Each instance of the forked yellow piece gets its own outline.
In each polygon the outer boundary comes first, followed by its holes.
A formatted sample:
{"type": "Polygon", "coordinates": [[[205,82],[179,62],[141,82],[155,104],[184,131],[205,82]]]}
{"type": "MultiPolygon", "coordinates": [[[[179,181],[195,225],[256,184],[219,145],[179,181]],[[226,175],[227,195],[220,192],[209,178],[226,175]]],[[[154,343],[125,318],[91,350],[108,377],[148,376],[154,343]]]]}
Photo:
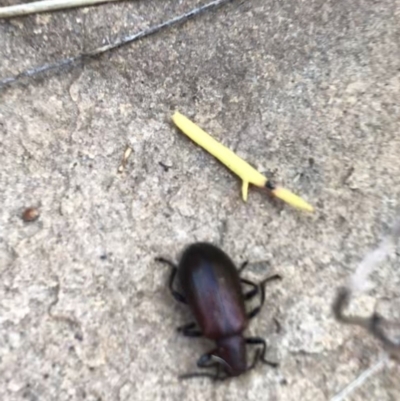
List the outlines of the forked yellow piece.
{"type": "Polygon", "coordinates": [[[179,129],[185,134],[219,160],[241,178],[243,182],[242,191],[243,201],[247,201],[249,183],[262,188],[269,188],[274,195],[294,207],[312,212],[314,210],[312,206],[298,196],[283,188],[267,185],[268,179],[229,149],[216,140],[187,118],[178,112],[175,112],[172,119],[179,129]]]}

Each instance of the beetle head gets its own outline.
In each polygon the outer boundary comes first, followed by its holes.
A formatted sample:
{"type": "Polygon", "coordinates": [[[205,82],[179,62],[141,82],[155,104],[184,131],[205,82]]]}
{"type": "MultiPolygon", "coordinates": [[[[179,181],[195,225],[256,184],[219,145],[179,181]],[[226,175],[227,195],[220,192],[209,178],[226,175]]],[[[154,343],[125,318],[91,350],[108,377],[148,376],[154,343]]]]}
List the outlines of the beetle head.
{"type": "Polygon", "coordinates": [[[230,376],[237,376],[243,373],[247,370],[247,366],[246,349],[245,342],[244,338],[240,335],[237,335],[225,338],[224,338],[217,341],[217,351],[215,355],[222,359],[224,362],[223,366],[226,372],[230,376]]]}

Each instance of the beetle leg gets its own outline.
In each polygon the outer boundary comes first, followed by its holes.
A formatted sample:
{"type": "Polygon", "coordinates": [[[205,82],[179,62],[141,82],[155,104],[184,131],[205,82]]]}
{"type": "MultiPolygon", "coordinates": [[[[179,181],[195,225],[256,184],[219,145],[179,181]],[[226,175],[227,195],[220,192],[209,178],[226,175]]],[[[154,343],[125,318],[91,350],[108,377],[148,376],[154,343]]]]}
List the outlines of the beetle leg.
{"type": "Polygon", "coordinates": [[[268,276],[263,280],[261,281],[260,286],[262,286],[264,287],[266,283],[270,282],[268,281],[281,280],[282,278],[282,276],[276,273],[274,273],[269,276],[268,276]]]}
{"type": "Polygon", "coordinates": [[[190,373],[184,374],[179,376],[179,379],[183,380],[188,379],[199,377],[208,377],[213,380],[218,380],[217,376],[218,372],[214,373],[216,374],[199,372],[193,372],[195,373],[190,373]]]}
{"type": "Polygon", "coordinates": [[[248,318],[250,319],[257,315],[260,311],[265,301],[265,284],[270,281],[271,281],[283,278],[278,274],[274,273],[262,281],[260,283],[258,287],[259,287],[260,291],[260,305],[256,307],[250,312],[248,314],[248,318]]]}
{"type": "Polygon", "coordinates": [[[215,361],[212,361],[212,358],[214,353],[217,352],[217,349],[215,349],[203,355],[198,359],[197,364],[197,366],[200,368],[206,368],[216,366],[214,365],[218,362],[215,361]],[[211,361],[214,363],[209,363],[211,361]]]}
{"type": "Polygon", "coordinates": [[[228,378],[228,377],[229,376],[220,374],[221,372],[221,365],[217,363],[213,364],[208,367],[215,367],[215,373],[199,372],[190,373],[184,374],[179,376],[179,378],[183,380],[187,379],[196,378],[207,377],[214,381],[222,381],[228,378]]]}
{"type": "MultiPolygon", "coordinates": [[[[281,276],[277,274],[271,274],[273,275],[269,276],[265,279],[259,284],[257,284],[249,280],[243,278],[239,279],[244,283],[249,285],[253,287],[253,289],[244,294],[244,296],[245,300],[249,300],[251,299],[258,294],[259,290],[259,287],[263,287],[264,287],[267,282],[270,281],[277,279],[281,279],[281,276]]],[[[264,301],[262,293],[263,289],[263,288],[261,290],[261,298],[262,296],[261,304],[256,311],[250,312],[254,314],[250,317],[254,317],[259,311],[264,301]]],[[[265,294],[264,297],[265,299],[265,294]]]]}
{"type": "Polygon", "coordinates": [[[200,368],[206,368],[215,367],[215,374],[213,378],[215,380],[223,380],[227,378],[227,374],[223,375],[224,370],[221,370],[222,366],[227,366],[229,369],[229,367],[225,361],[221,358],[216,355],[215,356],[216,348],[208,353],[201,356],[197,362],[197,366],[200,368]]]}
{"type": "Polygon", "coordinates": [[[171,261],[162,257],[156,257],[155,260],[157,262],[159,262],[167,265],[174,269],[177,269],[177,265],[171,261]]]}
{"type": "Polygon", "coordinates": [[[198,359],[197,364],[198,368],[215,368],[214,373],[204,372],[195,372],[182,375],[178,378],[182,379],[186,379],[200,377],[208,377],[214,381],[221,380],[225,380],[228,376],[223,374],[221,368],[225,362],[220,358],[212,354],[218,350],[213,350],[208,353],[203,355],[198,359]]]}
{"type": "Polygon", "coordinates": [[[172,268],[171,274],[169,280],[169,288],[172,295],[178,302],[184,303],[186,304],[187,302],[184,296],[174,289],[173,286],[177,271],[177,266],[172,262],[166,259],[160,257],[155,259],[158,262],[166,264],[172,268]]]}
{"type": "Polygon", "coordinates": [[[215,381],[219,380],[220,381],[226,380],[229,376],[222,370],[221,369],[222,365],[217,363],[215,376],[213,380],[215,381]]]}
{"type": "MultiPolygon", "coordinates": [[[[265,339],[264,339],[260,337],[250,337],[252,338],[247,338],[245,339],[247,344],[254,345],[262,345],[261,352],[259,349],[256,355],[257,359],[258,360],[273,367],[277,367],[279,364],[276,362],[267,360],[265,357],[267,346],[265,339]]],[[[256,362],[253,361],[252,365],[249,367],[252,368],[255,366],[256,362]]]]}
{"type": "Polygon", "coordinates": [[[192,322],[191,323],[181,326],[177,328],[177,331],[181,333],[185,336],[190,337],[200,337],[203,335],[201,331],[197,330],[192,330],[196,327],[196,323],[192,322]]]}
{"type": "Polygon", "coordinates": [[[248,371],[251,370],[256,367],[258,360],[259,362],[260,356],[260,351],[261,350],[257,349],[252,362],[251,365],[250,364],[246,370],[248,371]]]}
{"type": "Polygon", "coordinates": [[[248,319],[251,319],[257,315],[260,311],[264,303],[265,299],[265,291],[263,286],[261,285],[259,286],[260,290],[260,299],[261,297],[260,305],[256,307],[251,311],[248,314],[248,319]]]}
{"type": "Polygon", "coordinates": [[[258,293],[259,289],[258,285],[249,280],[242,278],[240,278],[241,282],[251,286],[253,287],[252,290],[251,290],[244,294],[244,298],[245,300],[249,300],[254,297],[258,293]]]}
{"type": "Polygon", "coordinates": [[[243,270],[247,267],[249,263],[248,261],[244,261],[241,265],[239,269],[238,268],[238,273],[241,274],[243,270]]]}

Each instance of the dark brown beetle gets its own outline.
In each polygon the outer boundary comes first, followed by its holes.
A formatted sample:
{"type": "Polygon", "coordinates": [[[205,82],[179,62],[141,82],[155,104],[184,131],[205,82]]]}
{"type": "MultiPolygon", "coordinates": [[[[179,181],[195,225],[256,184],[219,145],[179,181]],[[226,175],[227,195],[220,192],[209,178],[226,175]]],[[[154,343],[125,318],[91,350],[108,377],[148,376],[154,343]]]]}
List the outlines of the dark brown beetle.
{"type": "Polygon", "coordinates": [[[187,304],[190,308],[194,316],[198,326],[193,322],[177,328],[184,336],[197,337],[203,336],[216,342],[216,348],[200,357],[197,363],[198,368],[215,368],[214,373],[190,373],[180,377],[185,378],[201,376],[210,377],[215,380],[220,380],[239,375],[255,367],[258,361],[276,367],[277,363],[268,361],[265,357],[267,345],[265,339],[258,337],[245,338],[242,333],[246,328],[249,320],[258,314],[265,300],[264,284],[268,281],[282,278],[276,274],[270,276],[258,284],[239,277],[241,272],[248,263],[244,263],[238,271],[228,255],[215,246],[208,243],[194,243],[185,250],[178,266],[169,261],[158,257],[158,261],[168,264],[173,268],[169,281],[169,287],[172,294],[177,301],[187,304]],[[249,312],[246,312],[245,301],[250,299],[260,293],[261,304],[249,312]],[[246,344],[262,346],[256,352],[251,365],[247,364],[246,344]],[[183,295],[174,289],[174,282],[177,274],[183,295]],[[242,293],[242,283],[252,287],[248,292],[242,293]]]}

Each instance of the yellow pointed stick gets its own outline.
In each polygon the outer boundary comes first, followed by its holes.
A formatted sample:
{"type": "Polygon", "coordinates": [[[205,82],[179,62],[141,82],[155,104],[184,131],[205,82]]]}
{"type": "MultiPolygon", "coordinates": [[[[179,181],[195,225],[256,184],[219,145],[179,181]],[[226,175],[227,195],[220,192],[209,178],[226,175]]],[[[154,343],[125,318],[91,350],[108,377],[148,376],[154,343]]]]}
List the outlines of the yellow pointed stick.
{"type": "Polygon", "coordinates": [[[172,117],[173,121],[180,130],[200,146],[206,150],[241,178],[243,182],[242,191],[242,196],[245,202],[247,200],[249,183],[258,187],[270,189],[272,194],[294,207],[311,212],[315,209],[303,199],[284,188],[272,186],[268,181],[268,179],[229,149],[216,140],[187,118],[177,111],[172,117]]]}

